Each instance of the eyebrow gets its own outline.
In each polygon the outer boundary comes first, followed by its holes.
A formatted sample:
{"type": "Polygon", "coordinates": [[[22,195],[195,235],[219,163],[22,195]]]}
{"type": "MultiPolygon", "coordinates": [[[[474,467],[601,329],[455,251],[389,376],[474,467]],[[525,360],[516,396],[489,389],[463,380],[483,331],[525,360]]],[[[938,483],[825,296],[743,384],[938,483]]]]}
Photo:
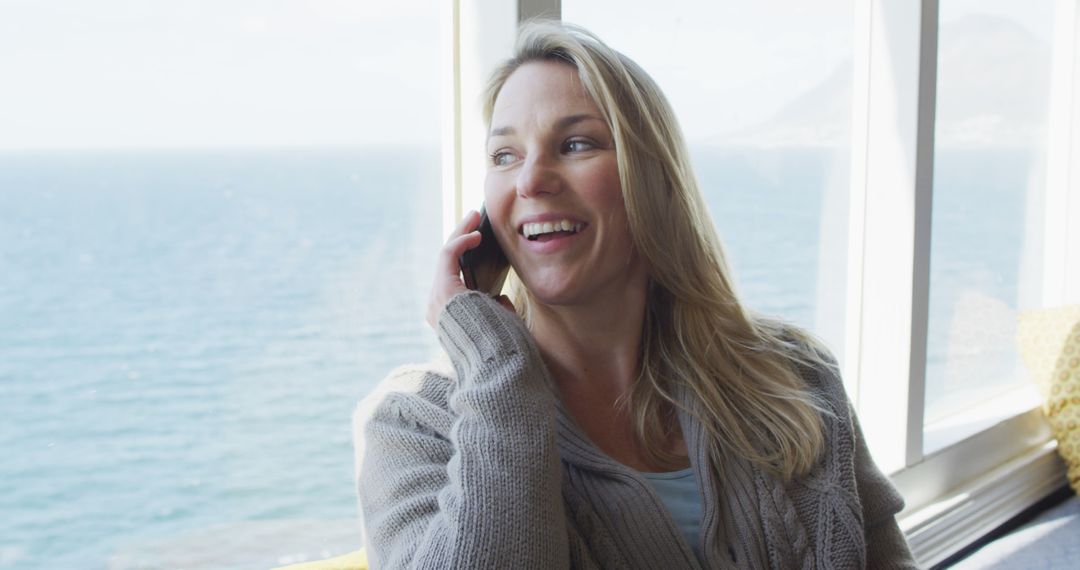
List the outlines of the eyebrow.
{"type": "MultiPolygon", "coordinates": [[[[561,130],[578,123],[588,120],[592,120],[603,121],[598,117],[591,114],[584,113],[566,116],[560,119],[555,123],[555,130],[561,130]]],[[[505,126],[492,129],[489,133],[488,138],[499,136],[511,135],[516,132],[514,128],[509,126],[505,126]]]]}

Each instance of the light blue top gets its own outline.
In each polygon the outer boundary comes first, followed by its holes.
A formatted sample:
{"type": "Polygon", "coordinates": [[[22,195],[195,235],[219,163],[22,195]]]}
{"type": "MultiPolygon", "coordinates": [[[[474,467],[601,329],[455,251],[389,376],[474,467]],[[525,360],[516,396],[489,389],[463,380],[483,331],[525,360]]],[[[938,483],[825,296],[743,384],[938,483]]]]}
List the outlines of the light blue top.
{"type": "Polygon", "coordinates": [[[648,480],[660,497],[700,562],[701,558],[699,533],[702,514],[702,498],[700,494],[697,480],[691,467],[681,470],[672,472],[656,473],[640,472],[642,476],[648,480]]]}

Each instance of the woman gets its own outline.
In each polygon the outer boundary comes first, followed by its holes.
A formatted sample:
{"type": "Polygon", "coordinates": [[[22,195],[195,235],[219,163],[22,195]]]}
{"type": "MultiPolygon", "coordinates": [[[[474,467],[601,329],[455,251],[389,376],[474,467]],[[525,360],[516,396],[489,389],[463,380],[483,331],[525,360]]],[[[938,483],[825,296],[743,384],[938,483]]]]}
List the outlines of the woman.
{"type": "Polygon", "coordinates": [[[441,252],[428,314],[453,367],[412,367],[394,372],[357,412],[358,486],[369,557],[375,568],[794,568],[913,567],[912,558],[894,517],[903,501],[869,457],[831,359],[805,333],[746,311],[732,290],[720,245],[695,182],[675,117],[658,87],[640,67],[578,27],[534,22],[520,31],[515,56],[495,72],[486,94],[485,114],[489,127],[485,205],[498,240],[513,266],[510,300],[467,291],[458,275],[457,257],[480,243],[479,216],[473,211],[456,228],[441,252]]]}

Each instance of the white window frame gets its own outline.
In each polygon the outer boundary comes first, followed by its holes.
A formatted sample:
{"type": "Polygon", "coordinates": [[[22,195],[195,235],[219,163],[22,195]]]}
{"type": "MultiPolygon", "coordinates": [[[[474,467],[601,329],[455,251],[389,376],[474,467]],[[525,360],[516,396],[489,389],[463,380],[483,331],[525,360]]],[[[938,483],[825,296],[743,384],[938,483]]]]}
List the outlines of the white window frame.
{"type": "MultiPolygon", "coordinates": [[[[1039,410],[1027,410],[998,418],[976,434],[932,454],[923,454],[926,354],[937,63],[938,1],[857,0],[852,160],[851,231],[849,235],[849,299],[845,374],[869,443],[880,466],[890,472],[908,504],[899,518],[917,557],[924,566],[939,563],[1062,485],[1064,468],[1039,410]]],[[[1071,166],[1077,163],[1078,124],[1073,96],[1077,89],[1077,0],[1058,0],[1052,78],[1045,222],[1044,305],[1049,306],[1080,302],[1080,250],[1076,240],[1080,194],[1071,166]]]]}
{"type": "MultiPolygon", "coordinates": [[[[971,437],[929,455],[923,453],[924,410],[937,66],[938,0],[855,0],[850,203],[844,377],[875,459],[891,475],[908,502],[899,520],[921,565],[937,564],[1062,485],[1064,469],[1041,413],[1036,409],[999,418],[971,437]]],[[[482,202],[484,169],[484,127],[478,102],[485,79],[496,63],[510,55],[517,24],[533,17],[561,17],[561,0],[451,0],[444,5],[443,146],[444,229],[447,234],[466,209],[476,208],[482,202]]],[[[1057,0],[1049,117],[1044,264],[1044,305],[1080,303],[1080,113],[1076,107],[1080,92],[1080,0],[1057,0]]]]}

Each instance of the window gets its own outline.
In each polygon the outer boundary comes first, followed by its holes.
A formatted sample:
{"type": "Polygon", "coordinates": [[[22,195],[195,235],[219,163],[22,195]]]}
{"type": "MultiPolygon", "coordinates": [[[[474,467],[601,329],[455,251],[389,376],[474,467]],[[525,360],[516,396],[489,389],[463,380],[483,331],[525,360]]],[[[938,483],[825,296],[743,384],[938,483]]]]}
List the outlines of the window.
{"type": "Polygon", "coordinates": [[[5,2],[0,5],[0,99],[0,380],[0,481],[0,567],[227,568],[269,567],[345,553],[359,547],[349,418],[357,399],[396,365],[428,358],[436,345],[422,317],[435,254],[440,243],[439,10],[427,0],[373,6],[354,2],[5,2]]]}
{"type": "Polygon", "coordinates": [[[938,58],[937,111],[935,138],[934,186],[925,413],[925,452],[933,452],[987,427],[996,417],[1032,408],[1037,400],[1017,350],[1017,320],[1021,310],[1043,307],[1042,243],[1045,211],[1047,127],[1053,36],[1053,1],[1018,4],[994,4],[948,1],[941,4],[938,58]]]}

